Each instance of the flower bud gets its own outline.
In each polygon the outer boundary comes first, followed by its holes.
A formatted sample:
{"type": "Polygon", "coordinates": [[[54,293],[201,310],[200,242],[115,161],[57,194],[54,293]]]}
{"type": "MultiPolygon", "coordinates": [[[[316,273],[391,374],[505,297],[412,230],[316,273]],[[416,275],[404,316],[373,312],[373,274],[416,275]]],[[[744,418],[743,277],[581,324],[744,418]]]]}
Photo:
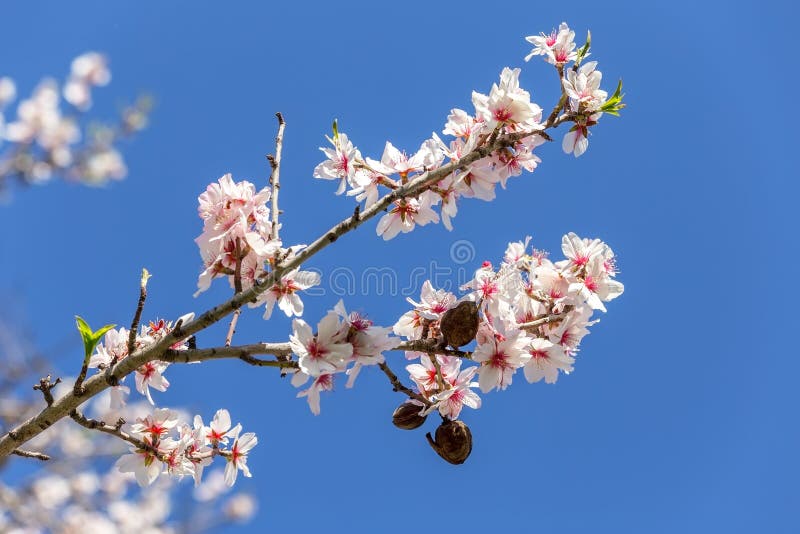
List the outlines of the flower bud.
{"type": "Polygon", "coordinates": [[[471,301],[463,301],[455,307],[445,312],[442,317],[440,327],[446,344],[456,348],[467,344],[473,340],[477,334],[479,322],[478,307],[476,303],[471,301]]]}
{"type": "Polygon", "coordinates": [[[467,459],[471,452],[472,446],[472,438],[471,433],[467,425],[461,421],[457,420],[453,421],[448,420],[443,422],[437,429],[435,435],[435,440],[432,438],[430,433],[426,433],[426,438],[433,449],[444,459],[452,464],[462,464],[467,459]]]}
{"type": "Polygon", "coordinates": [[[401,429],[411,430],[420,427],[425,421],[427,416],[423,416],[419,415],[422,407],[409,402],[405,402],[396,408],[393,414],[393,424],[397,427],[401,429]]]}

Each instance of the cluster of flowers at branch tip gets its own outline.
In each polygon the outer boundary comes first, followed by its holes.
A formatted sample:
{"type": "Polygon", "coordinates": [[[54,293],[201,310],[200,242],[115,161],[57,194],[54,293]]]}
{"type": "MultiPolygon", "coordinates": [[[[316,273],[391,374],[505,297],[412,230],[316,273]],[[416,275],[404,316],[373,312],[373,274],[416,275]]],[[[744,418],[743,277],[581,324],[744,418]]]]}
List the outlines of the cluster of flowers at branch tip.
{"type": "Polygon", "coordinates": [[[419,302],[410,301],[415,308],[401,317],[394,327],[394,332],[410,340],[428,340],[434,343],[428,353],[408,351],[406,357],[420,360],[406,368],[419,393],[429,401],[428,407],[415,400],[408,402],[420,404],[420,415],[425,415],[436,408],[444,418],[457,419],[463,406],[479,408],[482,401],[470,388],[477,387],[484,393],[508,388],[517,370],[521,368],[528,382],[556,383],[560,372],[570,374],[582,339],[597,321],[591,319],[594,310],[606,311],[604,303],[623,293],[623,285],[615,279],[616,267],[613,251],[600,240],[583,239],[571,233],[563,237],[562,250],[566,258],[554,263],[541,251],[528,248],[530,239],[509,244],[503,261],[496,271],[489,261],[476,271],[474,278],[460,289],[468,292],[460,301],[450,292],[435,289],[426,281],[419,302]],[[435,352],[451,343],[444,325],[444,317],[462,302],[474,302],[476,343],[474,350],[461,358],[435,352]],[[470,360],[480,365],[461,369],[462,362],[470,360]],[[471,381],[477,374],[477,382],[471,381]]]}
{"type": "Polygon", "coordinates": [[[122,110],[117,125],[91,124],[83,128],[80,121],[92,105],[92,88],[108,85],[112,77],[105,56],[95,52],[89,52],[74,59],[67,81],[61,87],[55,79],[47,78],[40,82],[30,97],[20,100],[14,120],[6,120],[5,110],[15,99],[17,94],[16,85],[9,77],[0,77],[0,147],[5,143],[0,159],[0,188],[8,179],[15,178],[26,183],[41,183],[56,175],[87,184],[98,185],[113,179],[122,179],[128,171],[121,154],[115,145],[119,140],[144,128],[151,105],[150,100],[144,97],[122,110]],[[67,110],[61,107],[61,96],[68,105],[67,110]]]}
{"type": "Polygon", "coordinates": [[[163,473],[180,478],[188,475],[193,477],[196,485],[200,484],[204,470],[217,456],[225,458],[226,463],[224,477],[226,485],[231,486],[235,483],[239,470],[246,477],[252,477],[246,462],[249,452],[258,442],[256,435],[251,432],[241,434],[241,424],[232,426],[228,410],[218,410],[208,426],[204,425],[201,417],[196,414],[191,425],[180,421],[178,413],[165,408],[155,410],[148,416],[139,419],[128,427],[129,434],[141,441],[131,447],[130,453],[121,457],[117,462],[117,467],[121,472],[133,473],[140,486],[150,485],[163,473]]]}
{"type": "MultiPolygon", "coordinates": [[[[197,295],[209,288],[211,281],[218,277],[228,277],[231,287],[235,289],[237,263],[239,263],[241,290],[249,289],[268,273],[268,268],[277,259],[289,259],[305,245],[297,245],[287,248],[281,248],[281,241],[272,235],[273,229],[270,220],[270,210],[266,203],[270,200],[271,192],[268,186],[257,192],[254,185],[248,181],[234,182],[230,174],[225,174],[216,183],[212,183],[199,198],[199,215],[204,221],[203,233],[196,239],[205,268],[199,277],[197,295]]],[[[264,319],[269,319],[276,304],[288,316],[302,316],[303,304],[296,292],[320,284],[320,279],[317,273],[295,270],[285,274],[267,291],[261,294],[258,300],[250,303],[251,307],[265,305],[264,319]]]]}
{"type": "MultiPolygon", "coordinates": [[[[129,356],[129,330],[123,327],[119,329],[112,329],[106,332],[103,342],[96,347],[96,351],[89,360],[88,367],[98,369],[102,371],[129,356]]],[[[154,405],[150,388],[164,392],[171,385],[163,375],[169,364],[156,360],[150,360],[135,370],[135,386],[137,391],[146,397],[150,404],[154,405]]],[[[159,319],[146,325],[142,325],[139,332],[135,337],[134,346],[134,352],[156,343],[171,333],[177,322],[186,323],[194,319],[194,313],[189,313],[179,318],[176,323],[159,319]]],[[[110,398],[111,409],[117,409],[125,404],[127,396],[130,392],[130,388],[122,384],[112,386],[110,398]]],[[[188,345],[186,340],[174,343],[170,348],[176,350],[186,350],[188,345]]]]}
{"type": "Polygon", "coordinates": [[[520,175],[525,170],[532,172],[541,161],[533,150],[549,138],[544,130],[566,120],[574,124],[561,143],[565,152],[580,156],[588,146],[589,128],[596,124],[603,112],[615,114],[623,107],[620,84],[611,99],[599,86],[602,78],[595,61],[581,65],[581,61],[589,55],[590,40],[577,51],[574,39],[575,33],[563,22],[558,31],[548,36],[534,36],[526,38],[536,46],[526,60],[535,55],[543,55],[547,61],[557,67],[562,86],[562,97],[552,114],[544,121],[541,107],[531,101],[529,92],[521,88],[519,83],[520,69],[503,68],[498,84],[493,85],[488,95],[473,92],[474,116],[461,109],[452,109],[442,132],[455,138],[447,143],[434,132],[413,155],[406,154],[387,141],[381,160],[364,158],[345,133],[339,132],[335,121],[329,147],[320,147],[327,159],[318,165],[313,173],[316,178],[339,181],[337,195],[344,192],[369,206],[378,200],[380,186],[393,190],[442,166],[446,160],[456,162],[475,149],[490,145],[501,134],[527,133],[511,145],[502,147],[460,169],[455,170],[413,197],[397,199],[377,226],[377,233],[387,240],[429,223],[442,222],[449,231],[453,228],[451,219],[457,215],[457,202],[462,197],[492,201],[498,183],[505,189],[508,178],[520,175]],[[571,62],[573,67],[565,73],[565,66],[571,62]]]}

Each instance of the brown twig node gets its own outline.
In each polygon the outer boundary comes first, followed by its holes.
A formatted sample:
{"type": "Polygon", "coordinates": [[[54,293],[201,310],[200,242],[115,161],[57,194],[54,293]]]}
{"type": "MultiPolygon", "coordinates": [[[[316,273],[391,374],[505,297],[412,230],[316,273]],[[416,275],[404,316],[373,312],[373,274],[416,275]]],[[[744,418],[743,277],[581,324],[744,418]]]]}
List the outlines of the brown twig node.
{"type": "Polygon", "coordinates": [[[39,384],[34,385],[32,389],[41,391],[47,404],[47,406],[51,406],[54,402],[54,398],[51,391],[55,386],[61,382],[61,378],[56,378],[55,382],[51,382],[51,376],[47,374],[47,377],[40,379],[39,384]]]}

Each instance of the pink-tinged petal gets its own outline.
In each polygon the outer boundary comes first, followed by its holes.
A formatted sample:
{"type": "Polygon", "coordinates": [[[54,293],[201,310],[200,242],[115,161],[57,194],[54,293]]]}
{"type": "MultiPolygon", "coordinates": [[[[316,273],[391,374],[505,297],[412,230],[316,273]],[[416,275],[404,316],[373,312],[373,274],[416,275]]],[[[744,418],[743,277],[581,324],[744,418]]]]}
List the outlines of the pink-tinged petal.
{"type": "Polygon", "coordinates": [[[211,429],[218,433],[223,434],[229,431],[231,427],[231,419],[228,410],[224,409],[219,409],[215,414],[213,419],[210,425],[211,429]]]}
{"type": "Polygon", "coordinates": [[[462,400],[463,405],[473,409],[478,409],[481,405],[481,400],[479,396],[474,392],[466,388],[462,400]]]}
{"type": "Polygon", "coordinates": [[[229,487],[233,486],[236,480],[238,473],[238,469],[234,463],[234,462],[229,460],[226,465],[224,475],[225,482],[229,487]]]}
{"type": "Polygon", "coordinates": [[[299,289],[304,290],[309,288],[320,284],[321,279],[319,273],[311,271],[300,271],[295,274],[293,279],[296,287],[299,289]]]}
{"type": "Polygon", "coordinates": [[[563,139],[562,144],[562,149],[566,154],[572,153],[575,149],[577,138],[579,134],[577,130],[573,130],[566,133],[563,139]]]}
{"type": "Polygon", "coordinates": [[[581,135],[579,139],[575,142],[574,155],[576,158],[580,156],[587,150],[589,142],[587,138],[581,135]]]}
{"type": "Polygon", "coordinates": [[[258,442],[256,434],[252,432],[247,433],[243,434],[239,437],[237,442],[238,446],[238,451],[245,454],[251,450],[258,442]]]}
{"type": "Polygon", "coordinates": [[[264,300],[265,304],[265,311],[262,318],[266,320],[270,318],[273,311],[276,300],[276,298],[271,291],[266,291],[264,300]]]}
{"type": "Polygon", "coordinates": [[[483,393],[488,393],[494,388],[499,386],[501,379],[502,369],[491,366],[483,366],[479,372],[479,387],[483,393]]]}

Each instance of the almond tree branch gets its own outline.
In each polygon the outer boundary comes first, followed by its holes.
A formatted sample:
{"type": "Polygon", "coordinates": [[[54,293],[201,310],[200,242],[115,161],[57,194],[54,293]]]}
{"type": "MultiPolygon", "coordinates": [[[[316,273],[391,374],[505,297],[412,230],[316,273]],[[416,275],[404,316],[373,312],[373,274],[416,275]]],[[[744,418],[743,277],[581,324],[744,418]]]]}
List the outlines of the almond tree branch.
{"type": "Polygon", "coordinates": [[[149,451],[161,459],[164,456],[156,448],[142,440],[135,437],[120,429],[125,422],[121,417],[113,426],[107,424],[103,421],[87,418],[76,409],[70,412],[69,416],[77,423],[85,428],[101,432],[112,435],[133,445],[138,449],[149,451]]]}
{"type": "Polygon", "coordinates": [[[285,127],[285,122],[282,115],[279,111],[276,115],[279,125],[278,133],[276,137],[276,148],[274,156],[270,155],[267,156],[272,169],[269,181],[271,188],[271,194],[272,208],[271,212],[272,224],[272,239],[279,240],[279,212],[278,198],[280,189],[280,169],[283,139],[285,127]]]}
{"type": "Polygon", "coordinates": [[[558,102],[548,117],[545,123],[545,126],[552,125],[557,118],[559,114],[564,107],[567,101],[567,96],[566,91],[564,87],[563,81],[564,77],[564,65],[558,65],[557,69],[559,77],[559,82],[561,90],[561,94],[560,98],[558,102]]]}
{"type": "MultiPolygon", "coordinates": [[[[538,135],[549,138],[543,130],[514,132],[500,136],[492,143],[477,147],[456,161],[452,161],[433,171],[426,172],[387,194],[365,210],[357,217],[348,216],[295,255],[278,262],[274,269],[259,283],[201,314],[187,324],[176,325],[172,332],[156,343],[143,348],[110,367],[104,372],[91,377],[82,384],[82,392],[71,391],[35,415],[0,437],[0,458],[6,457],[12,450],[46,430],[56,422],[67,416],[88,398],[100,393],[145,363],[154,360],[163,360],[165,352],[174,344],[191,336],[224,318],[243,305],[253,300],[269,288],[284,274],[300,266],[340,237],[381,213],[397,200],[415,196],[455,171],[460,170],[502,148],[511,147],[523,138],[538,135]]],[[[550,129],[572,118],[572,114],[563,114],[545,127],[550,129]]]]}
{"type": "Polygon", "coordinates": [[[432,403],[426,398],[420,394],[415,392],[402,384],[396,375],[384,361],[378,365],[391,382],[394,391],[406,394],[409,398],[414,399],[422,403],[426,406],[430,406],[432,403]]]}
{"type": "Polygon", "coordinates": [[[11,454],[22,457],[31,458],[43,461],[51,460],[49,455],[37,452],[20,449],[13,449],[11,454]]]}
{"type": "MultiPolygon", "coordinates": [[[[135,344],[136,336],[147,295],[146,285],[150,275],[147,269],[143,269],[140,284],[140,293],[136,309],[129,332],[128,343],[128,354],[132,354],[135,350],[135,344]]],[[[117,360],[117,355],[115,354],[112,358],[112,366],[117,360]]]]}
{"type": "Polygon", "coordinates": [[[560,314],[553,314],[542,317],[535,320],[518,325],[518,328],[521,329],[526,330],[562,320],[564,317],[564,313],[560,314]]]}
{"type": "MultiPolygon", "coordinates": [[[[242,259],[241,242],[238,236],[235,241],[235,254],[236,260],[234,274],[234,293],[236,294],[241,293],[242,289],[241,274],[242,259]]],[[[241,311],[241,307],[237,307],[234,311],[229,327],[225,342],[225,346],[231,346],[232,341],[241,311]]]]}

